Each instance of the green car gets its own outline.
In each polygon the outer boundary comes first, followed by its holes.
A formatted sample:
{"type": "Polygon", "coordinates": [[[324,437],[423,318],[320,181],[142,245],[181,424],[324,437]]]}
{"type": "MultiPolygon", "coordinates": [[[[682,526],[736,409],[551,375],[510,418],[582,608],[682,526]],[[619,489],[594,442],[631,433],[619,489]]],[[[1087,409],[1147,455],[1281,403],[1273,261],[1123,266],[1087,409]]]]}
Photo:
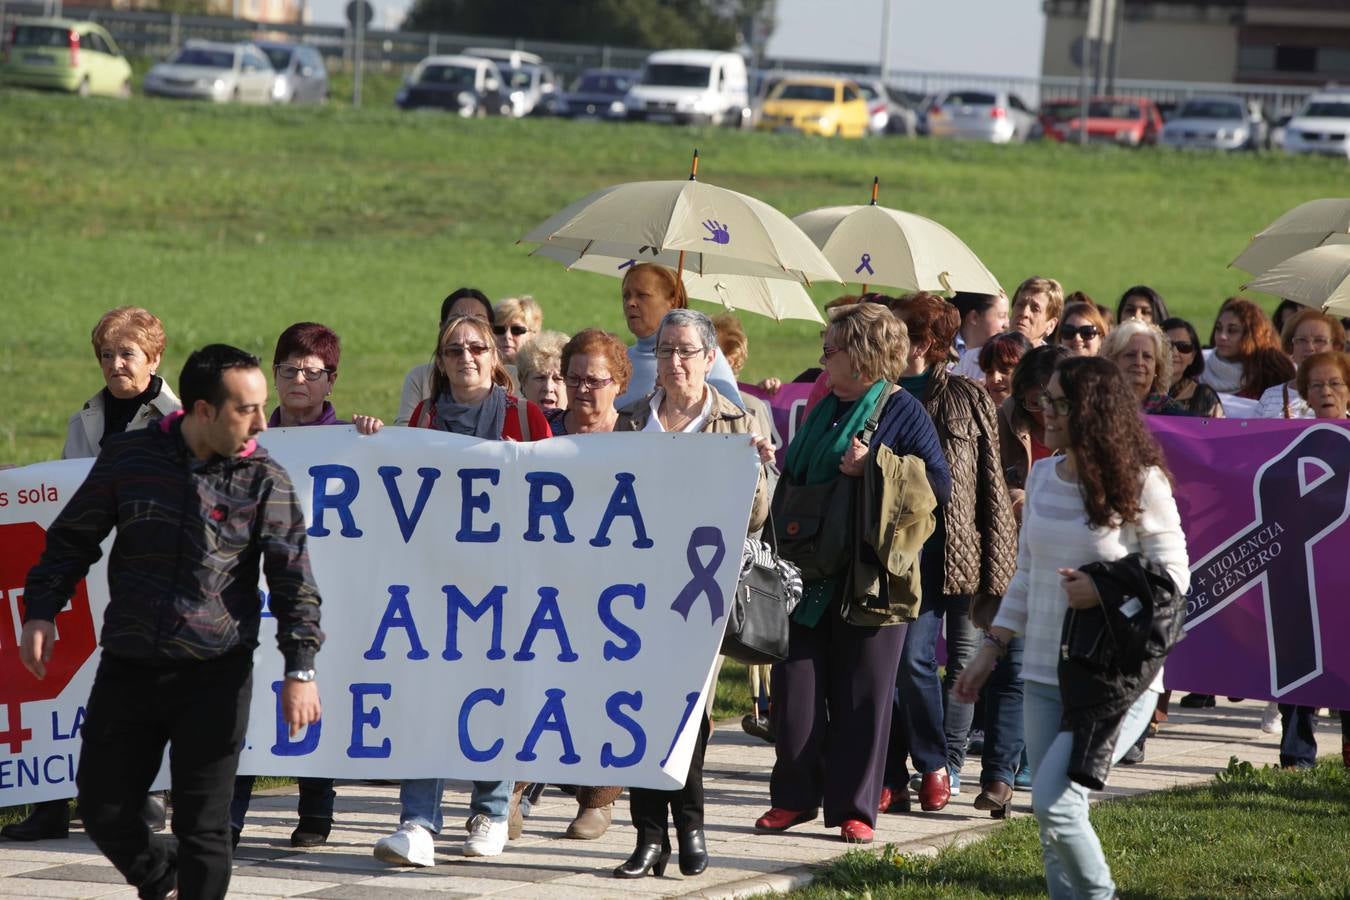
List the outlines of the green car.
{"type": "Polygon", "coordinates": [[[99,94],[126,98],[131,94],[131,68],[111,36],[104,28],[92,22],[53,18],[19,20],[10,30],[0,65],[0,83],[68,91],[84,96],[99,94]]]}

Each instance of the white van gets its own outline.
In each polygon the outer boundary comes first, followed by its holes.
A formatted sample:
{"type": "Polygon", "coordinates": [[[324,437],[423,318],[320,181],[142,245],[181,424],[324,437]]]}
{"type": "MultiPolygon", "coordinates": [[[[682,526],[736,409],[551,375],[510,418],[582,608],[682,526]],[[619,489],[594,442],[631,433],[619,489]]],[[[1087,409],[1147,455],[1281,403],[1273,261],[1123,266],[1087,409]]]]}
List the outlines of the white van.
{"type": "Polygon", "coordinates": [[[652,53],[643,65],[639,79],[630,89],[624,101],[628,120],[664,121],[685,124],[711,124],[738,127],[746,123],[749,115],[748,79],[744,59],[736,53],[702,50],[667,50],[652,53]]]}

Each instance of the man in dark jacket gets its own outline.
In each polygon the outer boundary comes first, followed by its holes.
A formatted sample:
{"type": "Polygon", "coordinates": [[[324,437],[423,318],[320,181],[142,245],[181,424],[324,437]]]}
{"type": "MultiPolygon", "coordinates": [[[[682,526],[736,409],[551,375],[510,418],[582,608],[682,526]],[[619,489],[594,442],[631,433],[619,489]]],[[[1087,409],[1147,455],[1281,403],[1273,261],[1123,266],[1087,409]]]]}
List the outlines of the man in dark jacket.
{"type": "Polygon", "coordinates": [[[293,736],[321,716],[313,662],[323,638],[319,625],[319,598],[307,557],[303,516],[288,475],[253,439],[265,429],[266,382],[257,358],[231,346],[211,345],[193,353],[183,368],[179,389],[185,411],[151,428],[109,437],[84,483],[50,527],[43,556],[27,577],[21,659],[36,678],[44,678],[55,637],[54,619],[101,553],[100,543],[116,528],[108,566],[109,598],[100,637],[102,655],[87,706],[77,784],[79,809],[91,839],[143,897],[220,898],[227,892],[231,861],[228,809],[250,705],[252,660],[261,612],[257,587],[260,562],[267,579],[279,646],[285,659],[282,711],[293,736]],[[167,743],[172,746],[170,759],[177,849],[151,835],[139,813],[167,743]]]}

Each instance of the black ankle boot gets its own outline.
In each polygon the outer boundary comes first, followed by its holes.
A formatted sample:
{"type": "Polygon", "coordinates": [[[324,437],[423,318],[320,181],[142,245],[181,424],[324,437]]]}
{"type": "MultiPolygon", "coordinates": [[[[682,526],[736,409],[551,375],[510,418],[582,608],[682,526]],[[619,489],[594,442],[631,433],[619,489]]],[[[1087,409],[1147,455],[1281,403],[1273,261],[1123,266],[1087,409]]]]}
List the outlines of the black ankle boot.
{"type": "Polygon", "coordinates": [[[167,823],[167,792],[153,792],[148,794],[142,809],[142,818],[151,832],[161,832],[165,830],[167,823]]]}
{"type": "Polygon", "coordinates": [[[68,838],[70,817],[68,801],[64,799],[36,803],[28,817],[18,823],[7,825],[0,829],[0,836],[13,841],[36,841],[68,838]]]}
{"type": "Polygon", "coordinates": [[[332,824],[332,818],[309,816],[301,816],[298,825],[291,835],[290,842],[292,847],[303,848],[319,846],[326,843],[330,833],[332,824]]]}
{"type": "Polygon", "coordinates": [[[671,854],[671,848],[668,836],[665,836],[660,844],[639,844],[628,860],[614,870],[614,878],[642,878],[650,872],[658,877],[663,876],[671,854]]]}
{"type": "Polygon", "coordinates": [[[678,857],[680,872],[686,876],[691,876],[700,874],[706,870],[708,863],[705,834],[703,828],[695,828],[685,832],[678,833],[679,852],[678,857]]]}

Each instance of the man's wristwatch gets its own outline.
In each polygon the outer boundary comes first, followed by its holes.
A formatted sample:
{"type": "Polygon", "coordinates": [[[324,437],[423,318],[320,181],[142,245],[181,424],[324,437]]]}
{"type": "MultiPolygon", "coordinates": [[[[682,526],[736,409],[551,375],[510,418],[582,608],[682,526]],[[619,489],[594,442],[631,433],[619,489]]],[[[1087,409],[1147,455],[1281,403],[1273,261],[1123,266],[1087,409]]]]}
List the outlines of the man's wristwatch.
{"type": "Polygon", "coordinates": [[[307,669],[294,670],[285,672],[284,677],[287,681],[306,682],[313,682],[316,678],[316,671],[311,668],[307,669]]]}

